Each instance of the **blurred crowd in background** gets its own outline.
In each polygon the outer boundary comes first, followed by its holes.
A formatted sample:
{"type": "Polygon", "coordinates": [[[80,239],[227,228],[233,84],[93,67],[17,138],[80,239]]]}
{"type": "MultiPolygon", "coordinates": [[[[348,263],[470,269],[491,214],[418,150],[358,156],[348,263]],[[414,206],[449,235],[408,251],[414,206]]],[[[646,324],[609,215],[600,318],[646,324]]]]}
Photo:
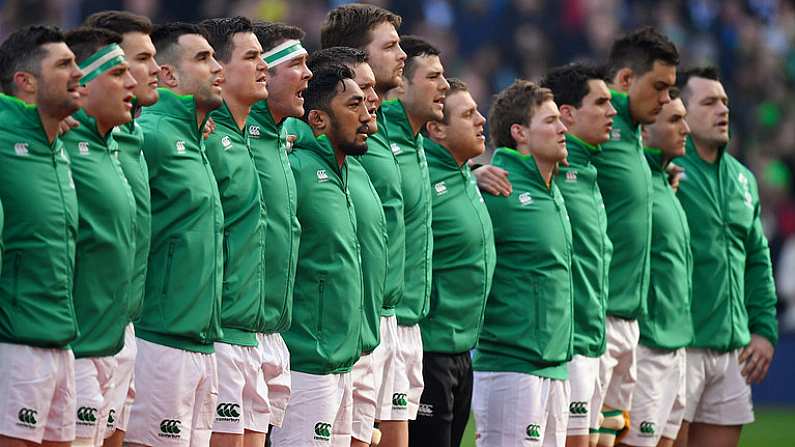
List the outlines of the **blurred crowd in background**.
{"type": "MultiPolygon", "coordinates": [[[[782,332],[795,332],[795,197],[793,193],[795,165],[795,2],[791,0],[447,0],[382,0],[373,2],[403,16],[402,34],[419,34],[441,48],[448,75],[465,79],[485,116],[492,94],[519,78],[536,80],[551,67],[576,60],[603,61],[613,39],[624,31],[650,23],[669,36],[679,47],[683,67],[708,63],[718,66],[730,98],[733,139],[729,150],[754,171],[759,183],[765,229],[770,242],[780,302],[782,332]]],[[[173,20],[195,21],[207,17],[243,15],[253,19],[285,22],[300,26],[308,33],[304,45],[311,49],[319,47],[320,24],[329,8],[347,2],[331,0],[0,0],[0,38],[22,25],[37,23],[57,24],[67,29],[77,25],[90,13],[108,9],[124,9],[149,16],[155,23],[173,20]]]]}

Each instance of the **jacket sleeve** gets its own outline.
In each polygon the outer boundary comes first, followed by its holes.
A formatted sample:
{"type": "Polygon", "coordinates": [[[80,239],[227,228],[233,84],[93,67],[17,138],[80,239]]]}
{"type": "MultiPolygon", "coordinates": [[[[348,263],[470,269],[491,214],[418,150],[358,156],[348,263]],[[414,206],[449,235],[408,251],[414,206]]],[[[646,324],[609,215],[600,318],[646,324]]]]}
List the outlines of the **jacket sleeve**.
{"type": "Polygon", "coordinates": [[[759,203],[757,201],[753,225],[745,240],[746,261],[745,270],[745,304],[749,319],[749,329],[751,333],[765,337],[775,346],[778,339],[778,331],[776,315],[777,296],[773,279],[770,252],[767,240],[763,232],[760,216],[761,212],[759,203]]]}

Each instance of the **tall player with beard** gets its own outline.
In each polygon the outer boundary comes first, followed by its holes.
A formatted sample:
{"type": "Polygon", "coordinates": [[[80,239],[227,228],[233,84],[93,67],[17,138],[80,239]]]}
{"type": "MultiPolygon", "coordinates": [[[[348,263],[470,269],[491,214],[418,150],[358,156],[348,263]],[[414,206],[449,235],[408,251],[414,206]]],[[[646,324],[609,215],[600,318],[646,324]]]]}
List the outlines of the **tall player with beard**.
{"type": "MultiPolygon", "coordinates": [[[[408,410],[405,404],[405,391],[399,391],[407,388],[405,368],[399,348],[395,308],[402,296],[405,253],[405,230],[401,176],[396,157],[392,151],[384,114],[380,106],[376,113],[378,132],[368,139],[368,152],[359,159],[367,172],[381,200],[387,224],[389,268],[382,306],[379,350],[383,350],[386,358],[381,381],[383,385],[377,397],[376,418],[381,421],[380,427],[383,434],[381,445],[387,447],[398,446],[406,447],[408,442],[408,410]]],[[[406,55],[400,47],[400,38],[397,31],[401,24],[401,17],[378,6],[359,4],[348,4],[332,9],[328,14],[321,28],[321,44],[323,48],[336,47],[351,47],[366,51],[376,79],[375,91],[380,99],[384,98],[388,91],[400,85],[406,55]]]]}
{"type": "Polygon", "coordinates": [[[318,70],[310,81],[305,94],[306,112],[303,122],[293,118],[285,124],[288,133],[297,136],[290,157],[298,194],[297,216],[302,226],[293,303],[293,324],[283,335],[291,354],[292,395],[283,426],[273,430],[272,439],[274,446],[321,445],[347,446],[351,443],[352,409],[351,369],[361,354],[360,336],[363,298],[361,253],[357,235],[357,216],[348,186],[349,180],[348,155],[363,155],[367,150],[368,124],[370,117],[363,92],[353,80],[354,72],[345,66],[330,66],[318,70]]]}
{"type": "Polygon", "coordinates": [[[222,66],[215,60],[213,50],[199,26],[182,23],[159,25],[151,35],[161,64],[159,101],[142,112],[139,122],[144,131],[144,151],[149,171],[152,207],[152,241],[142,314],[135,323],[138,351],[135,368],[136,396],[131,411],[127,442],[134,446],[187,445],[208,445],[217,397],[217,376],[214,343],[223,336],[220,324],[223,257],[222,247],[224,218],[216,182],[205,151],[203,132],[209,113],[221,105],[222,66]]]}

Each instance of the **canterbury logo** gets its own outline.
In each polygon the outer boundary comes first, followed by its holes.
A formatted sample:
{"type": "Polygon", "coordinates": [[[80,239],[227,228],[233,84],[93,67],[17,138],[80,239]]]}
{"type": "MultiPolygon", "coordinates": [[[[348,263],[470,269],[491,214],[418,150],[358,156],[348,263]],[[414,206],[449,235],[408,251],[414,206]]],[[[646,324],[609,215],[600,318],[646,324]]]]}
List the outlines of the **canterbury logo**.
{"type": "Polygon", "coordinates": [[[248,129],[248,132],[251,137],[260,137],[261,135],[261,131],[259,126],[251,125],[250,125],[248,129]]]}
{"type": "Polygon", "coordinates": [[[115,420],[116,411],[115,409],[111,409],[109,413],[107,422],[107,426],[111,428],[114,426],[116,419],[115,420]]]}
{"type": "Polygon", "coordinates": [[[527,426],[526,431],[527,437],[531,439],[540,439],[540,425],[536,424],[531,424],[527,426]]]}
{"type": "Polygon", "coordinates": [[[569,407],[569,411],[571,415],[584,415],[588,414],[588,406],[587,402],[571,402],[569,407]]]}
{"type": "Polygon", "coordinates": [[[330,440],[331,436],[332,428],[332,424],[323,422],[317,422],[314,427],[314,431],[315,439],[320,440],[330,440]]]}
{"type": "Polygon", "coordinates": [[[160,429],[162,433],[177,435],[181,433],[181,421],[177,420],[170,420],[166,419],[160,422],[160,429]]]}
{"type": "Polygon", "coordinates": [[[407,394],[403,393],[394,393],[392,399],[392,404],[394,407],[403,408],[407,407],[407,394]]]}
{"type": "Polygon", "coordinates": [[[650,435],[654,435],[655,431],[655,426],[654,422],[648,421],[643,421],[640,425],[640,432],[643,434],[650,435]]]}
{"type": "Polygon", "coordinates": [[[18,411],[18,420],[24,424],[35,425],[37,424],[37,418],[36,420],[37,411],[31,409],[23,408],[18,411]]]}
{"type": "Polygon", "coordinates": [[[222,403],[217,406],[216,411],[217,415],[223,418],[239,418],[240,414],[240,405],[233,403],[222,403]]]}
{"type": "Polygon", "coordinates": [[[96,422],[96,417],[97,409],[89,407],[80,407],[77,412],[77,417],[78,421],[91,423],[96,422]]]}

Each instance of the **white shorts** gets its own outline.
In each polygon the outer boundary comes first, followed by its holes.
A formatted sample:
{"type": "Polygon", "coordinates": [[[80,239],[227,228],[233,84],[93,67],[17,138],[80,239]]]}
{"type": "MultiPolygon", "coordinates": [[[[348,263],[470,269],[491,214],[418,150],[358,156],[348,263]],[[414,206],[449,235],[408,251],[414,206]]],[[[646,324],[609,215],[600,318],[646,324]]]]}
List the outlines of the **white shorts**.
{"type": "Polygon", "coordinates": [[[138,352],[135,368],[136,394],[132,407],[125,442],[150,446],[204,447],[208,445],[217,404],[218,390],[217,368],[215,355],[187,351],[156,344],[137,338],[138,352]]]}
{"type": "MultiPolygon", "coordinates": [[[[367,443],[371,442],[376,412],[378,393],[383,387],[386,350],[379,351],[375,350],[369,354],[362,355],[353,368],[351,372],[353,395],[353,407],[352,434],[353,438],[367,443]]],[[[382,327],[384,322],[382,317],[382,327]]]]}
{"type": "Polygon", "coordinates": [[[639,345],[637,351],[637,384],[632,398],[629,430],[622,442],[632,446],[655,447],[662,436],[672,439],[676,438],[684,413],[684,398],[686,367],[686,356],[684,348],[672,351],[656,349],[639,345]]]}
{"type": "Polygon", "coordinates": [[[137,347],[133,323],[129,323],[125,329],[124,346],[121,351],[114,356],[116,360],[116,368],[112,376],[113,384],[108,394],[108,400],[109,410],[105,432],[105,438],[111,437],[116,430],[126,431],[129,419],[129,413],[134,397],[134,375],[135,359],[137,355],[137,347]]]}
{"type": "Polygon", "coordinates": [[[101,445],[104,438],[111,407],[110,399],[113,389],[117,365],[117,361],[115,355],[105,357],[81,358],[75,360],[76,408],[76,438],[90,440],[95,445],[101,445]]]}
{"type": "Polygon", "coordinates": [[[616,410],[629,411],[637,376],[636,363],[636,350],[639,340],[639,327],[636,320],[626,320],[614,317],[608,315],[606,319],[606,351],[600,358],[600,382],[602,386],[601,406],[616,410]]]}
{"type": "Polygon", "coordinates": [[[261,358],[261,366],[267,388],[266,400],[268,407],[268,419],[267,423],[276,427],[281,427],[283,422],[290,398],[291,390],[290,353],[279,332],[271,334],[258,334],[257,336],[261,358]]]}
{"type": "Polygon", "coordinates": [[[580,436],[589,435],[591,429],[595,430],[599,428],[601,386],[599,382],[599,367],[600,359],[596,357],[588,357],[576,354],[568,365],[568,379],[570,386],[569,415],[567,430],[567,436],[580,436]]]}
{"type": "Polygon", "coordinates": [[[728,352],[720,352],[708,349],[687,348],[687,388],[686,409],[684,419],[691,422],[719,425],[744,425],[754,421],[751,388],[746,382],[741,373],[742,368],[738,360],[739,350],[728,352]]]}
{"type": "Polygon", "coordinates": [[[568,382],[564,380],[556,380],[528,374],[508,372],[474,372],[473,409],[476,421],[476,446],[481,447],[526,446],[545,446],[564,447],[566,442],[569,398],[570,391],[568,382]]]}
{"type": "MultiPolygon", "coordinates": [[[[376,374],[375,383],[377,392],[376,401],[376,420],[392,420],[392,403],[398,372],[402,373],[405,368],[403,362],[402,355],[399,351],[399,343],[397,319],[395,316],[382,316],[380,320],[380,343],[371,354],[375,358],[376,367],[373,368],[376,374]]],[[[404,416],[406,412],[401,410],[404,416]]],[[[406,420],[405,415],[402,420],[406,420]]]]}
{"type": "Polygon", "coordinates": [[[264,380],[261,364],[261,354],[258,347],[249,347],[216,342],[214,346],[218,372],[218,403],[216,407],[214,422],[212,427],[213,432],[244,435],[245,430],[263,433],[268,432],[269,411],[267,399],[267,387],[264,380]]]}
{"type": "Polygon", "coordinates": [[[349,447],[351,442],[352,412],[352,386],[350,373],[321,375],[303,373],[292,371],[292,392],[289,408],[281,428],[274,428],[271,436],[273,447],[292,446],[300,447],[315,446],[349,447]]]}
{"type": "Polygon", "coordinates": [[[422,372],[423,358],[423,345],[419,325],[403,326],[399,325],[397,329],[398,339],[398,355],[404,370],[396,372],[392,398],[391,414],[386,415],[380,420],[416,420],[420,400],[424,386],[424,381],[422,372]]]}
{"type": "Polygon", "coordinates": [[[0,435],[41,444],[42,440],[56,442],[72,442],[75,437],[76,407],[76,390],[74,370],[74,355],[70,349],[48,349],[16,344],[0,343],[0,394],[2,402],[0,406],[0,435]]]}

